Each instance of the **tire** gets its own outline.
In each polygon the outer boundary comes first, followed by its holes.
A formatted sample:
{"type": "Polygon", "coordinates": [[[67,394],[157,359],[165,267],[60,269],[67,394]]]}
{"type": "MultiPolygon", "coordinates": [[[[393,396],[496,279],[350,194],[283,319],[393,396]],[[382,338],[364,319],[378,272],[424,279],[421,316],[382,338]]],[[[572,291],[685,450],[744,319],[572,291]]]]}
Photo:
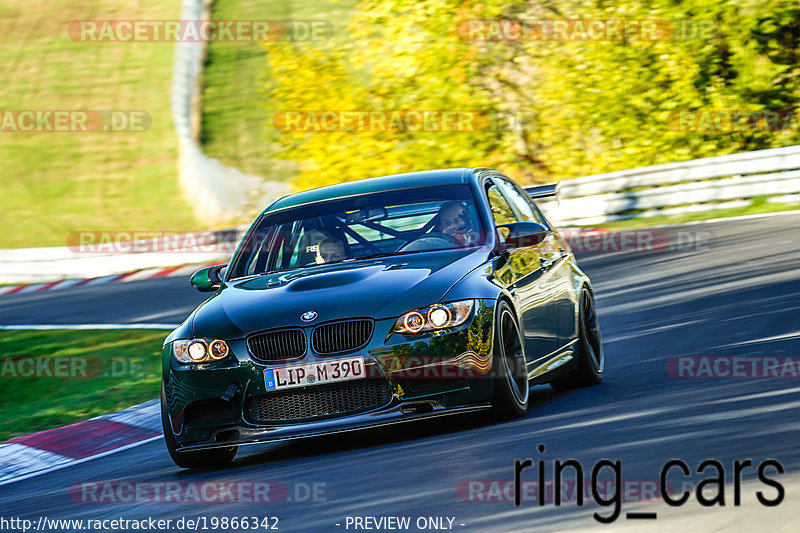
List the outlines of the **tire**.
{"type": "Polygon", "coordinates": [[[579,303],[579,314],[577,352],[577,365],[574,371],[569,375],[552,381],[551,386],[558,391],[569,390],[601,383],[604,370],[604,355],[600,330],[595,309],[594,299],[588,288],[581,291],[579,303]]]}
{"type": "Polygon", "coordinates": [[[524,347],[515,315],[509,304],[502,300],[498,303],[498,309],[495,321],[494,349],[493,347],[494,359],[492,373],[494,381],[494,394],[492,402],[494,417],[502,419],[509,419],[522,417],[527,413],[529,398],[529,387],[524,347]]]}
{"type": "Polygon", "coordinates": [[[172,432],[165,406],[165,396],[162,385],[161,400],[161,415],[164,438],[170,457],[177,466],[183,468],[203,468],[224,466],[233,460],[237,452],[238,446],[231,446],[205,450],[200,450],[181,452],[177,451],[177,443],[172,432]]]}

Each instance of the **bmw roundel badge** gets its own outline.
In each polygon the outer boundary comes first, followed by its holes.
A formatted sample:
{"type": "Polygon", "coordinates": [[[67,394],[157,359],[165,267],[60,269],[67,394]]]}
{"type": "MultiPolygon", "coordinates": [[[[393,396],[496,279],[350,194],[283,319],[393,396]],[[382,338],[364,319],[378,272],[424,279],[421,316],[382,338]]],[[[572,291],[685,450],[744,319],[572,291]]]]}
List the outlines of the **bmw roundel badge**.
{"type": "Polygon", "coordinates": [[[312,321],[318,316],[317,312],[313,311],[307,311],[301,315],[301,319],[304,321],[308,322],[312,321]]]}

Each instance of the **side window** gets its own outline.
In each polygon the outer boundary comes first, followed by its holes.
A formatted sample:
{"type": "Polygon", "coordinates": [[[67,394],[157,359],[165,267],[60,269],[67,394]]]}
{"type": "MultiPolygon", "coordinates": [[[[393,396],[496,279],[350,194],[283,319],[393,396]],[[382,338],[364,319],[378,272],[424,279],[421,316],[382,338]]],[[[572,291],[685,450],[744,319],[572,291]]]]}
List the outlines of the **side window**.
{"type": "Polygon", "coordinates": [[[553,227],[545,218],[538,206],[534,202],[530,202],[533,204],[533,209],[536,221],[540,223],[546,227],[552,229],[553,227]]]}
{"type": "Polygon", "coordinates": [[[495,222],[498,225],[519,222],[513,210],[505,198],[496,184],[492,184],[487,189],[487,195],[492,211],[495,222]]]}
{"type": "Polygon", "coordinates": [[[544,221],[539,214],[531,204],[527,196],[511,183],[502,179],[496,179],[497,182],[513,206],[522,218],[523,221],[532,222],[537,222],[547,227],[544,221]]]}

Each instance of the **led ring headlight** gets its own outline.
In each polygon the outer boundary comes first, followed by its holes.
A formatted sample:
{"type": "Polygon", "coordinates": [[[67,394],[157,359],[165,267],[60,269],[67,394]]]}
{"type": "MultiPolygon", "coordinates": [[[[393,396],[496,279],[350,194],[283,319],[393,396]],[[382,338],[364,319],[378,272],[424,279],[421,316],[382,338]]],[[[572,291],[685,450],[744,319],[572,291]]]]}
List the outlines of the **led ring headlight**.
{"type": "Polygon", "coordinates": [[[442,306],[432,307],[428,314],[428,320],[434,327],[439,328],[444,327],[450,321],[451,317],[451,313],[444,307],[442,306]]]}
{"type": "Polygon", "coordinates": [[[410,332],[415,333],[419,332],[423,328],[425,324],[425,320],[422,314],[416,311],[412,311],[404,316],[403,324],[406,329],[410,332]]]}
{"type": "Polygon", "coordinates": [[[209,355],[212,359],[217,360],[221,359],[227,356],[229,351],[227,344],[221,340],[213,340],[209,345],[209,355]]]}
{"type": "Polygon", "coordinates": [[[475,300],[466,300],[462,301],[437,304],[431,306],[410,311],[399,317],[393,328],[393,332],[404,334],[415,334],[423,332],[455,327],[464,323],[470,317],[475,300]]]}
{"type": "Polygon", "coordinates": [[[205,357],[207,353],[205,345],[199,341],[195,341],[190,344],[187,351],[190,359],[196,362],[202,361],[205,357]]]}
{"type": "Polygon", "coordinates": [[[230,355],[230,349],[225,341],[219,339],[207,338],[192,338],[190,339],[178,339],[173,342],[172,350],[174,358],[180,363],[205,363],[222,360],[230,355]]]}

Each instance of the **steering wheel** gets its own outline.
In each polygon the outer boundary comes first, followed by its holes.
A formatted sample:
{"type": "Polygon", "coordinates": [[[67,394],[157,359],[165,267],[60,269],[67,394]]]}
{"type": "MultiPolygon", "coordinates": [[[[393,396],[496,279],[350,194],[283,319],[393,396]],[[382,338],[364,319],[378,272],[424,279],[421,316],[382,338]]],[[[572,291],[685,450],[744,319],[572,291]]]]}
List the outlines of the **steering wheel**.
{"type": "Polygon", "coordinates": [[[451,248],[454,244],[451,236],[441,232],[429,232],[401,247],[398,251],[417,251],[432,250],[446,248],[451,248]]]}

